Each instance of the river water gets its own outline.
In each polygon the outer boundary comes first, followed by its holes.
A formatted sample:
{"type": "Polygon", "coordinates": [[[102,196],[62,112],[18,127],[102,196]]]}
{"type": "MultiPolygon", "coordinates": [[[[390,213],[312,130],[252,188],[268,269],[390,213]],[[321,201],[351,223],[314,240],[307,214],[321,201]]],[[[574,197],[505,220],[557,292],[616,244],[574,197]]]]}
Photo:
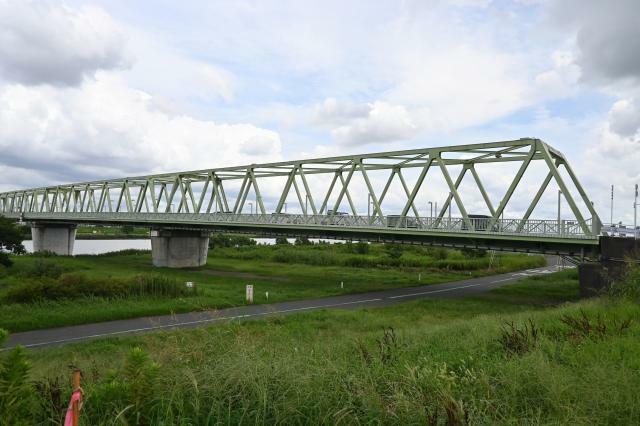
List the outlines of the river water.
{"type": "MultiPolygon", "coordinates": [[[[100,254],[128,249],[151,250],[151,244],[149,239],[112,239],[108,240],[76,240],[74,244],[74,255],[93,254],[100,254]]],[[[266,244],[270,245],[275,244],[275,239],[269,238],[254,238],[260,244],[266,244]]],[[[28,253],[33,251],[33,245],[31,240],[22,242],[28,253]]],[[[324,240],[330,243],[344,242],[340,240],[324,240]]],[[[296,240],[291,238],[287,240],[292,243],[296,240]]],[[[317,242],[320,240],[314,239],[309,240],[313,242],[317,242]]]]}

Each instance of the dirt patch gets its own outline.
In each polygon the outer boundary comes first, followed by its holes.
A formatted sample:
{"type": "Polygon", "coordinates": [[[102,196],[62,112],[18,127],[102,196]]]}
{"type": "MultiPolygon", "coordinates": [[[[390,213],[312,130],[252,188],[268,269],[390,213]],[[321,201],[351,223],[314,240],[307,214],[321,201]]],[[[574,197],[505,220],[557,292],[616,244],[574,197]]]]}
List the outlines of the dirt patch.
{"type": "Polygon", "coordinates": [[[287,277],[281,276],[266,276],[250,273],[245,272],[227,271],[205,270],[198,270],[198,272],[205,274],[214,276],[227,277],[231,277],[244,279],[259,280],[264,280],[282,282],[287,282],[291,280],[287,277]]]}

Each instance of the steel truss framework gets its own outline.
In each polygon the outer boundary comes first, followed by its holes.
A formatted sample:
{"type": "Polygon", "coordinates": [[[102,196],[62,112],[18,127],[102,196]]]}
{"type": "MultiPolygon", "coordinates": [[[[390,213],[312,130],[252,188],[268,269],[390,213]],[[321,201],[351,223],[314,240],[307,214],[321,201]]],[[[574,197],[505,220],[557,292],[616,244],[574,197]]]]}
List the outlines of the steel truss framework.
{"type": "Polygon", "coordinates": [[[587,195],[563,154],[538,139],[525,138],[511,141],[419,149],[222,168],[79,183],[0,193],[0,214],[27,220],[68,219],[119,220],[155,223],[160,217],[168,222],[181,217],[198,218],[198,222],[225,223],[254,223],[293,224],[294,217],[301,223],[323,226],[359,226],[408,228],[456,232],[497,233],[575,238],[598,238],[600,221],[587,195]],[[522,218],[505,220],[501,218],[525,172],[535,161],[545,164],[548,171],[522,218]],[[476,170],[476,165],[506,162],[520,164],[517,173],[497,206],[493,205],[476,170]],[[567,224],[529,219],[551,181],[557,184],[576,220],[567,224]],[[415,203],[416,197],[428,182],[427,176],[431,169],[439,169],[449,190],[446,199],[434,218],[420,218],[415,203]],[[490,217],[480,220],[470,216],[459,191],[459,186],[468,172],[471,176],[490,213],[490,217]],[[356,174],[364,180],[373,212],[365,217],[358,216],[350,188],[356,174]],[[381,206],[397,176],[407,200],[399,215],[386,216],[381,206]],[[259,183],[277,176],[285,182],[273,212],[267,212],[259,183]],[[584,217],[560,172],[561,168],[565,170],[592,217],[584,217]],[[327,192],[312,194],[307,176],[323,174],[329,183],[327,192]],[[283,210],[292,187],[303,214],[287,215],[283,210]],[[388,178],[383,188],[375,188],[368,174],[387,170],[388,178]],[[242,214],[251,190],[255,194],[256,214],[242,214]],[[336,215],[345,198],[353,214],[336,220],[336,215]],[[416,182],[409,186],[402,171],[407,169],[418,170],[416,182]],[[444,217],[451,203],[455,203],[462,217],[453,219],[444,217]],[[239,189],[233,199],[226,188],[239,184],[239,189]],[[451,165],[461,169],[456,177],[450,176],[451,165]]]}

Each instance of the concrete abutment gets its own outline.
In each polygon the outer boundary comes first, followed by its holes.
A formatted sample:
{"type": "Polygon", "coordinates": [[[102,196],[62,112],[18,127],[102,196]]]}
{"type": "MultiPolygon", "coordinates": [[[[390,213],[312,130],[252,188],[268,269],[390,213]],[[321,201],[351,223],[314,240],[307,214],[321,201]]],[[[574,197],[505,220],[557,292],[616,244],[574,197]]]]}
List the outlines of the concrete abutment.
{"type": "Polygon", "coordinates": [[[196,267],[206,264],[209,242],[209,232],[201,231],[169,229],[152,229],[151,234],[152,260],[153,265],[160,267],[179,268],[196,267]]]}
{"type": "Polygon", "coordinates": [[[31,229],[33,248],[33,252],[51,252],[59,255],[68,256],[73,255],[73,251],[76,234],[76,225],[64,224],[36,223],[31,223],[31,229]]]}
{"type": "Polygon", "coordinates": [[[640,240],[629,238],[602,236],[600,239],[600,262],[589,262],[578,265],[578,269],[581,297],[588,297],[596,295],[607,289],[614,282],[623,279],[628,267],[628,260],[640,260],[640,240]]]}

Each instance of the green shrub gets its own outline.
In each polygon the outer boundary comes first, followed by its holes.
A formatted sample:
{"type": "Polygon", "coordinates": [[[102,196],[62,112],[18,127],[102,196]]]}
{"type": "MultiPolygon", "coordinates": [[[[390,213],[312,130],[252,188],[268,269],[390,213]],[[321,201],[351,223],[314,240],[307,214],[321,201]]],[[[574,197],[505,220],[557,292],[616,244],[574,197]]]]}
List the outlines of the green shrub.
{"type": "Polygon", "coordinates": [[[42,258],[37,258],[36,260],[22,271],[23,275],[28,277],[41,278],[41,277],[58,278],[63,273],[63,269],[58,263],[54,262],[47,261],[42,258]]]}
{"type": "Polygon", "coordinates": [[[297,245],[312,245],[313,243],[305,236],[301,236],[296,238],[294,244],[297,245]]]}
{"type": "Polygon", "coordinates": [[[430,247],[426,249],[425,249],[427,255],[437,260],[443,260],[447,258],[449,254],[449,250],[446,249],[441,247],[430,247]]]}
{"type": "Polygon", "coordinates": [[[384,245],[385,251],[388,256],[392,259],[399,259],[402,255],[404,250],[403,249],[402,245],[393,243],[389,243],[384,245]]]}
{"type": "Polygon", "coordinates": [[[230,247],[236,247],[253,246],[257,244],[255,240],[246,236],[240,235],[232,235],[219,233],[215,233],[210,237],[209,242],[209,248],[211,249],[215,248],[230,247]]]}
{"type": "Polygon", "coordinates": [[[103,379],[94,384],[91,393],[91,398],[94,402],[83,415],[88,424],[99,424],[103,418],[120,419],[123,424],[142,425],[153,424],[152,418],[154,403],[157,397],[158,380],[160,369],[158,364],[150,360],[149,356],[141,348],[135,347],[128,355],[123,368],[112,372],[103,379]]]}
{"type": "Polygon", "coordinates": [[[609,290],[609,294],[614,297],[624,297],[636,301],[640,301],[640,266],[632,263],[630,263],[624,278],[620,281],[612,284],[609,290]]]}
{"type": "Polygon", "coordinates": [[[462,248],[464,249],[460,249],[461,255],[462,253],[465,257],[472,258],[481,258],[486,256],[487,254],[487,250],[481,249],[476,249],[462,248]]]}
{"type": "Polygon", "coordinates": [[[288,239],[285,237],[277,237],[275,240],[275,244],[278,245],[289,245],[288,239]]]}
{"type": "Polygon", "coordinates": [[[3,251],[0,251],[0,266],[3,267],[11,267],[13,264],[12,260],[10,259],[9,254],[3,251]]]}
{"type": "Polygon", "coordinates": [[[350,253],[363,254],[361,255],[368,254],[370,251],[370,244],[364,241],[360,241],[356,243],[347,242],[345,245],[345,249],[344,250],[350,253]]]}
{"type": "Polygon", "coordinates": [[[139,275],[125,279],[121,278],[89,277],[81,273],[64,273],[57,279],[43,277],[26,281],[23,285],[9,289],[4,296],[7,301],[17,303],[31,303],[43,300],[51,300],[74,299],[88,297],[121,298],[126,297],[176,297],[197,295],[196,287],[188,288],[183,284],[174,279],[158,275],[139,275]]]}
{"type": "MultiPolygon", "coordinates": [[[[31,424],[32,416],[35,400],[35,393],[28,381],[30,368],[25,349],[20,346],[18,346],[2,357],[0,364],[0,425],[26,424],[31,424]]],[[[7,336],[7,331],[0,329],[0,346],[2,345],[7,336]]]]}

